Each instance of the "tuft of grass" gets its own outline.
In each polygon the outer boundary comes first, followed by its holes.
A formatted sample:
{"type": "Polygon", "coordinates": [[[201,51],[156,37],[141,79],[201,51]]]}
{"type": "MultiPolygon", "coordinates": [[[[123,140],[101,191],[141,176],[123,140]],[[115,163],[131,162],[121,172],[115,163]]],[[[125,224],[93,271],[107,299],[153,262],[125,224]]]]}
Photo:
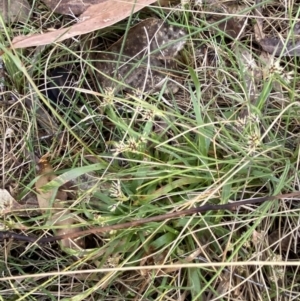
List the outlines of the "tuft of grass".
{"type": "MultiPolygon", "coordinates": [[[[243,16],[238,19],[235,12],[227,13],[226,20],[243,20],[245,36],[235,40],[230,39],[220,26],[221,20],[211,22],[211,14],[220,13],[220,7],[206,6],[200,11],[197,3],[184,3],[171,10],[154,7],[101,31],[40,49],[29,49],[10,52],[4,46],[13,36],[71,23],[70,17],[56,16],[37,3],[27,24],[1,29],[1,49],[5,51],[4,60],[6,73],[1,102],[1,188],[6,189],[22,204],[35,205],[36,157],[49,153],[51,163],[62,181],[72,180],[77,193],[67,200],[72,212],[80,218],[79,227],[86,228],[114,224],[161,214],[207,203],[219,204],[264,195],[271,195],[299,190],[299,91],[298,58],[287,57],[263,59],[259,48],[253,41],[254,5],[243,0],[238,7],[243,16]],[[115,95],[107,91],[101,91],[90,54],[95,50],[104,50],[139,20],[154,15],[186,29],[188,42],[180,57],[178,81],[182,88],[176,95],[115,95]],[[61,89],[69,99],[70,106],[53,103],[44,94],[50,80],[49,71],[58,67],[66,67],[76,78],[61,89]],[[244,61],[248,54],[257,67],[252,70],[244,61]],[[270,71],[277,61],[282,68],[274,72],[270,71]],[[51,122],[42,123],[48,115],[51,122]]],[[[299,216],[298,200],[294,198],[239,208],[235,211],[206,212],[201,214],[87,237],[87,250],[69,252],[61,249],[58,244],[41,245],[10,241],[0,242],[0,300],[255,300],[299,300],[298,246],[299,216]]],[[[269,3],[263,4],[264,34],[292,33],[297,6],[285,7],[281,2],[269,3]]],[[[46,214],[16,214],[0,217],[0,227],[28,235],[51,235],[53,229],[47,225],[46,214]]]]}

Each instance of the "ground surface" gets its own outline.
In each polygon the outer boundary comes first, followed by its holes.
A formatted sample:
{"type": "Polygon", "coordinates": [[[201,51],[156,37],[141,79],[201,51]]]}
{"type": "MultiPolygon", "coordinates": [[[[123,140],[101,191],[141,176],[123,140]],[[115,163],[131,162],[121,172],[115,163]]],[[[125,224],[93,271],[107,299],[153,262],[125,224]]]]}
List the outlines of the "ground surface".
{"type": "MultiPolygon", "coordinates": [[[[175,4],[169,9],[156,6],[138,13],[116,25],[97,32],[40,49],[35,48],[16,51],[10,56],[4,55],[4,84],[1,95],[1,188],[7,190],[23,208],[34,208],[0,216],[0,227],[18,234],[42,237],[57,234],[59,228],[89,229],[96,226],[111,225],[195,207],[207,204],[223,204],[248,198],[299,191],[299,57],[283,55],[287,50],[277,49],[284,44],[298,46],[298,4],[275,1],[258,3],[242,2],[189,3],[175,4]],[[187,42],[177,58],[178,72],[175,79],[180,88],[176,94],[143,95],[139,90],[129,94],[101,89],[90,54],[107,48],[119,39],[128,28],[149,17],[160,18],[185,30],[187,42]],[[36,193],[38,174],[53,169],[64,183],[72,179],[71,186],[61,188],[56,200],[47,199],[46,208],[62,204],[65,220],[58,223],[53,210],[39,211],[36,193]],[[48,84],[59,66],[72,72],[57,94],[56,84],[48,84]],[[38,164],[38,159],[47,154],[47,169],[38,164]],[[51,102],[44,96],[45,88],[56,103],[51,102]],[[18,60],[27,68],[22,73],[18,60]],[[270,48],[273,41],[283,41],[270,48]]],[[[299,300],[299,198],[290,198],[227,210],[211,211],[196,215],[146,224],[142,226],[87,236],[84,249],[67,249],[66,245],[55,243],[40,245],[10,239],[0,242],[0,300],[210,300],[299,300]]],[[[9,26],[1,31],[2,45],[8,45],[8,37],[65,26],[73,22],[74,18],[52,14],[41,2],[34,2],[34,8],[28,23],[9,26]]],[[[44,184],[52,180],[43,176],[44,184]]]]}

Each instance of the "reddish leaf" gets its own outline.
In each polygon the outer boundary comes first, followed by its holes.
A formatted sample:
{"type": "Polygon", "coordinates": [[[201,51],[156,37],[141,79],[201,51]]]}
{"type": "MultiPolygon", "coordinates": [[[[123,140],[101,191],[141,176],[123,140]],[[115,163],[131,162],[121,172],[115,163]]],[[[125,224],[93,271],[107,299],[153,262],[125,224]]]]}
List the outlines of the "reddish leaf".
{"type": "Polygon", "coordinates": [[[80,17],[80,22],[70,27],[57,30],[41,34],[36,34],[29,36],[19,36],[13,39],[11,48],[23,48],[35,46],[39,46],[61,41],[79,35],[84,34],[110,26],[116,23],[156,1],[154,0],[132,0],[128,1],[114,0],[110,0],[102,3],[90,6],[80,17]]]}

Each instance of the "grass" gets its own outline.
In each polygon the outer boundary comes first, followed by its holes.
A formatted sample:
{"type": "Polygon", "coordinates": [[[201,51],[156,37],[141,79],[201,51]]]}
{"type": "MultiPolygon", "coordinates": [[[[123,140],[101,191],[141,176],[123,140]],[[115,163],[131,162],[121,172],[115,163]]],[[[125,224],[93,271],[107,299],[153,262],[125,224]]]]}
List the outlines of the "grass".
{"type": "MultiPolygon", "coordinates": [[[[61,178],[72,181],[78,189],[66,202],[78,219],[78,224],[85,229],[97,226],[110,225],[166,213],[207,203],[220,204],[247,198],[299,191],[299,82],[297,57],[263,58],[259,46],[253,41],[254,7],[252,3],[242,1],[239,8],[242,13],[243,37],[232,42],[219,27],[220,21],[209,21],[209,12],[218,11],[219,7],[207,6],[202,10],[188,2],[172,13],[157,7],[133,15],[131,22],[151,16],[168,17],[169,22],[184,27],[187,31],[187,42],[180,56],[180,91],[174,95],[132,96],[104,94],[96,77],[92,62],[88,57],[91,40],[98,38],[98,49],[104,49],[124,33],[129,26],[127,20],[98,32],[46,47],[42,50],[30,49],[7,52],[3,57],[5,65],[5,85],[2,92],[1,126],[2,189],[7,189],[19,203],[37,206],[35,186],[37,175],[35,158],[49,153],[49,162],[61,178]],[[75,76],[66,93],[71,103],[70,107],[50,103],[42,93],[49,78],[44,78],[48,71],[59,66],[67,66],[75,76]],[[48,115],[54,123],[45,122],[48,115]]],[[[88,236],[85,249],[77,251],[63,249],[55,243],[42,246],[16,241],[1,242],[0,269],[0,300],[225,300],[299,300],[298,245],[299,218],[298,199],[280,200],[254,206],[244,206],[234,211],[207,212],[200,215],[188,216],[102,234],[88,236]]],[[[71,18],[51,14],[46,7],[35,4],[34,12],[26,25],[8,26],[1,31],[2,49],[13,36],[67,24],[71,18]]],[[[298,10],[296,3],[287,8],[280,2],[265,3],[263,7],[265,35],[293,34],[294,20],[298,10]]],[[[49,225],[46,214],[15,214],[0,217],[2,228],[20,233],[39,236],[52,234],[55,227],[49,225]]],[[[235,16],[235,11],[225,15],[228,20],[235,16]]]]}

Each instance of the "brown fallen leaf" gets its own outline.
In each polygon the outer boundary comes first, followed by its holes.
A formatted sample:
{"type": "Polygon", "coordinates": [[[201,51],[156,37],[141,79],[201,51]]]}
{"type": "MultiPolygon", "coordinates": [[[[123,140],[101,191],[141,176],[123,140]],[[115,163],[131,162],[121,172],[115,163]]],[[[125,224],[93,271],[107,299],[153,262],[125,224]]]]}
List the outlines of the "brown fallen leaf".
{"type": "MultiPolygon", "coordinates": [[[[57,187],[53,187],[53,189],[46,190],[42,188],[51,181],[56,178],[54,171],[48,160],[48,155],[44,155],[38,162],[39,172],[40,175],[36,182],[35,186],[38,193],[37,197],[40,208],[43,213],[47,209],[54,209],[50,211],[52,214],[47,223],[51,226],[59,227],[59,229],[54,230],[55,235],[71,234],[76,233],[82,229],[79,227],[73,227],[78,221],[76,214],[71,213],[71,210],[67,208],[64,208],[64,203],[67,199],[67,193],[57,187]]],[[[84,247],[84,239],[81,238],[77,239],[72,239],[66,238],[61,241],[60,245],[63,249],[68,248],[73,250],[77,250],[84,247]]]]}
{"type": "Polygon", "coordinates": [[[52,207],[51,201],[55,198],[57,193],[57,189],[55,187],[54,189],[45,191],[41,188],[56,177],[54,173],[54,171],[51,165],[49,164],[48,159],[48,155],[44,155],[38,162],[39,172],[40,175],[35,184],[36,190],[38,194],[37,195],[39,206],[42,212],[45,212],[47,208],[48,209],[52,207]]]}
{"type": "Polygon", "coordinates": [[[10,194],[6,189],[0,189],[0,216],[6,214],[7,214],[13,211],[21,209],[22,207],[10,194]]]}
{"type": "Polygon", "coordinates": [[[100,3],[105,1],[107,0],[83,0],[79,1],[69,0],[42,0],[45,4],[49,8],[56,13],[58,13],[66,15],[79,15],[83,13],[89,6],[100,3]]]}
{"type": "Polygon", "coordinates": [[[18,48],[22,48],[45,45],[56,42],[59,42],[72,37],[91,32],[110,26],[124,19],[134,13],[155,2],[157,0],[131,0],[127,1],[115,0],[109,0],[109,1],[91,6],[80,16],[79,23],[67,28],[63,28],[58,30],[49,32],[42,34],[36,34],[29,36],[19,36],[14,38],[12,42],[11,48],[17,49],[18,48]]]}

